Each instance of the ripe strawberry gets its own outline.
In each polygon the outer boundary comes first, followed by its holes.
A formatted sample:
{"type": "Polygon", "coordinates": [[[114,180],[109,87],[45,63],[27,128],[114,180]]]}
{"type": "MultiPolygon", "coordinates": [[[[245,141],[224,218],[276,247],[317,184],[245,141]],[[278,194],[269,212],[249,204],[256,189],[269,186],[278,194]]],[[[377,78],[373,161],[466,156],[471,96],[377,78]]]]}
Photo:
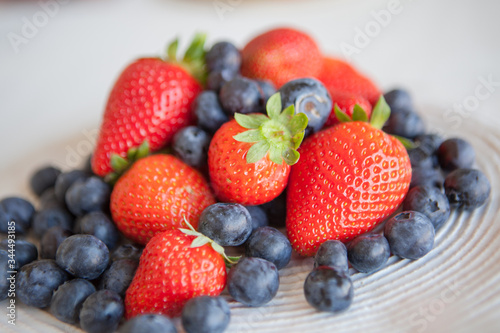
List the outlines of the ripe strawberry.
{"type": "Polygon", "coordinates": [[[187,301],[192,298],[203,295],[218,296],[225,287],[226,281],[226,268],[224,258],[220,253],[221,247],[200,234],[198,235],[190,230],[180,229],[182,230],[170,230],[157,234],[146,246],[141,256],[139,266],[125,296],[125,315],[127,319],[142,314],[161,314],[171,317],[178,316],[187,301]]]}
{"type": "Polygon", "coordinates": [[[292,105],[281,112],[281,101],[280,94],[276,93],[267,102],[268,117],[262,114],[254,114],[246,115],[235,113],[235,119],[226,123],[217,131],[212,139],[208,153],[208,159],[209,173],[212,187],[217,198],[222,201],[239,203],[245,205],[257,205],[268,202],[277,197],[286,187],[291,165],[297,162],[299,155],[296,150],[302,141],[307,123],[307,116],[303,113],[294,114],[294,106],[292,105]]]}
{"type": "MultiPolygon", "coordinates": [[[[342,123],[317,133],[305,140],[300,150],[302,158],[292,167],[287,192],[287,233],[294,249],[301,254],[307,256],[314,255],[318,247],[326,240],[335,239],[345,242],[372,229],[396,210],[403,200],[409,188],[411,177],[411,164],[405,148],[401,142],[379,130],[387,119],[390,110],[382,96],[374,109],[371,124],[359,121],[342,123]]],[[[355,111],[353,118],[360,119],[367,118],[355,111]]],[[[339,118],[346,118],[345,114],[339,118]]]]}
{"type": "Polygon", "coordinates": [[[371,116],[372,107],[368,100],[363,97],[331,90],[329,92],[332,98],[333,106],[332,111],[329,116],[324,126],[330,126],[336,124],[340,122],[337,118],[336,114],[334,110],[336,104],[341,111],[342,111],[350,117],[352,117],[354,108],[356,104],[363,109],[366,113],[368,118],[371,116]]]}
{"type": "Polygon", "coordinates": [[[188,125],[194,120],[191,110],[191,104],[202,89],[201,85],[192,74],[200,75],[203,64],[200,60],[204,55],[203,47],[205,35],[197,35],[187,51],[183,61],[179,62],[175,59],[177,40],[169,48],[169,58],[165,60],[158,58],[144,58],[136,60],[125,69],[116,82],[109,96],[92,161],[92,171],[100,176],[104,176],[112,171],[110,160],[113,153],[126,159],[128,150],[147,141],[151,150],[155,151],[167,144],[179,129],[188,125]]]}
{"type": "Polygon", "coordinates": [[[284,84],[290,80],[304,77],[313,77],[317,75],[321,69],[322,65],[322,58],[318,46],[312,38],[303,32],[288,28],[279,28],[271,30],[260,35],[251,40],[241,51],[242,58],[241,75],[251,78],[271,80],[278,89],[284,84]]]}
{"type": "Polygon", "coordinates": [[[346,93],[365,98],[374,106],[381,95],[381,93],[374,83],[354,69],[351,65],[341,60],[328,57],[323,58],[323,66],[317,77],[325,86],[332,96],[338,93],[346,93]]]}
{"type": "Polygon", "coordinates": [[[138,243],[145,244],[156,234],[163,231],[180,227],[185,216],[196,228],[202,211],[208,206],[215,203],[213,196],[206,181],[197,171],[171,155],[157,154],[139,160],[122,176],[118,180],[112,191],[110,203],[111,214],[118,228],[127,237],[138,243]]]}

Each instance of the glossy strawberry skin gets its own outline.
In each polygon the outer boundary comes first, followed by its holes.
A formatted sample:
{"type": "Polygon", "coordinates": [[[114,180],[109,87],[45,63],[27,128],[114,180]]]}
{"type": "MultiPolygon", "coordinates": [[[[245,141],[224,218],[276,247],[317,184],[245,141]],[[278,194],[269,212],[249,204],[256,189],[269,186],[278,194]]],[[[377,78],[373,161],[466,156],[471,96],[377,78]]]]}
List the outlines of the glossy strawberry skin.
{"type": "Polygon", "coordinates": [[[322,64],[322,58],[318,46],[312,38],[303,32],[288,28],[278,28],[266,32],[252,39],[241,51],[242,61],[241,74],[247,77],[257,79],[270,80],[278,88],[287,82],[294,79],[306,77],[313,77],[320,72],[322,64]]]}
{"type": "Polygon", "coordinates": [[[246,163],[246,154],[251,147],[250,143],[236,141],[233,136],[247,130],[242,127],[233,119],[222,126],[215,134],[211,142],[208,153],[208,160],[210,180],[214,193],[219,200],[223,202],[230,202],[239,203],[243,205],[259,205],[270,201],[278,196],[283,191],[286,186],[290,170],[290,166],[285,163],[279,165],[271,161],[268,155],[256,163],[246,163]]]}
{"type": "Polygon", "coordinates": [[[110,206],[112,217],[119,230],[127,237],[138,243],[145,244],[156,234],[165,230],[178,228],[184,225],[184,216],[197,229],[199,217],[203,209],[216,202],[206,181],[196,170],[190,167],[172,155],[157,154],[139,160],[118,180],[111,194],[110,206]]]}
{"type": "Polygon", "coordinates": [[[339,123],[334,111],[335,104],[337,104],[340,109],[350,117],[352,117],[353,113],[354,106],[357,104],[366,112],[368,119],[370,118],[372,107],[371,103],[363,97],[354,95],[347,93],[341,93],[337,91],[331,90],[329,92],[332,98],[332,102],[333,106],[332,110],[324,126],[327,127],[339,123]]]}
{"type": "Polygon", "coordinates": [[[136,147],[146,140],[149,142],[151,152],[157,150],[168,144],[175,133],[180,129],[192,123],[194,119],[190,108],[193,101],[202,89],[199,83],[186,71],[178,65],[164,61],[158,58],[142,58],[129,65],[122,73],[116,82],[110,94],[105,111],[100,131],[92,161],[92,169],[98,176],[104,176],[111,171],[110,159],[111,153],[116,153],[125,158],[128,150],[132,147],[136,147]]]}
{"type": "Polygon", "coordinates": [[[395,211],[403,200],[408,190],[411,177],[411,167],[407,151],[398,140],[364,122],[351,122],[339,124],[317,133],[305,140],[300,149],[301,157],[298,163],[292,167],[287,194],[287,232],[293,248],[299,253],[305,256],[314,255],[319,245],[330,238],[346,242],[372,229],[395,211]]]}
{"type": "Polygon", "coordinates": [[[341,60],[329,57],[324,57],[322,68],[317,77],[325,86],[331,94],[340,93],[347,93],[356,96],[362,97],[368,100],[373,106],[381,96],[380,91],[374,83],[347,63],[341,60]]]}
{"type": "Polygon", "coordinates": [[[189,247],[196,236],[185,235],[180,230],[169,230],[154,236],[146,246],[140,258],[140,263],[133,280],[126,293],[125,300],[126,319],[142,314],[161,314],[171,317],[179,316],[184,305],[189,299],[203,295],[216,296],[220,294],[226,285],[226,270],[224,260],[210,245],[206,244],[200,247],[193,248],[189,247]]]}

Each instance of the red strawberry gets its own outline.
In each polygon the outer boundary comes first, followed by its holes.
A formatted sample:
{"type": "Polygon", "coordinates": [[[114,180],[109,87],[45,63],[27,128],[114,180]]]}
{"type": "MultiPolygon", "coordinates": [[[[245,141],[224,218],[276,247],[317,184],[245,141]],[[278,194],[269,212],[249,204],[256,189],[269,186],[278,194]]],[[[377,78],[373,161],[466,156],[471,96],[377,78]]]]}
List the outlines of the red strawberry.
{"type": "Polygon", "coordinates": [[[190,299],[202,295],[218,296],[224,288],[226,283],[226,270],[224,257],[215,250],[220,250],[220,246],[211,242],[207,237],[192,235],[188,229],[187,234],[179,230],[169,230],[156,235],[146,246],[140,258],[140,263],[133,280],[126,293],[125,300],[125,315],[128,319],[141,314],[161,314],[171,317],[178,316],[186,302],[190,299]]]}
{"type": "Polygon", "coordinates": [[[303,32],[288,28],[280,28],[271,30],[256,37],[249,42],[241,51],[242,59],[241,74],[250,78],[271,80],[278,89],[285,83],[293,79],[305,77],[313,77],[317,75],[321,69],[322,65],[322,58],[318,46],[312,38],[303,32]]]}
{"type": "Polygon", "coordinates": [[[145,58],[136,60],[125,69],[116,82],[109,97],[92,161],[92,169],[98,176],[104,176],[112,171],[110,160],[113,153],[125,158],[129,149],[147,141],[152,151],[158,150],[167,144],[179,129],[188,125],[194,120],[190,107],[196,96],[201,92],[202,88],[198,82],[186,68],[190,68],[195,73],[200,67],[200,58],[203,59],[203,45],[205,36],[199,35],[194,40],[187,52],[183,62],[179,63],[175,59],[176,41],[169,48],[169,59],[165,60],[158,58],[145,58]]]}
{"type": "Polygon", "coordinates": [[[290,165],[298,161],[299,155],[296,150],[304,137],[304,130],[307,125],[307,116],[301,112],[295,115],[293,105],[281,112],[281,101],[280,96],[278,92],[269,99],[267,105],[268,117],[262,114],[235,114],[235,119],[224,124],[215,134],[209,147],[208,158],[209,173],[212,187],[217,198],[222,201],[239,203],[245,205],[257,205],[268,202],[277,197],[286,187],[290,169],[290,165]]]}
{"type": "Polygon", "coordinates": [[[196,229],[202,211],[208,206],[215,203],[214,198],[205,179],[195,170],[171,155],[157,154],[139,160],[118,180],[112,191],[110,206],[112,216],[118,228],[127,237],[138,243],[145,244],[156,234],[163,231],[180,227],[185,216],[196,229]]]}
{"type": "MultiPolygon", "coordinates": [[[[371,114],[372,107],[368,100],[363,97],[331,90],[329,92],[332,98],[332,104],[333,106],[337,105],[339,109],[345,113],[352,118],[354,108],[356,104],[364,110],[369,118],[371,114]]],[[[324,126],[330,126],[339,123],[339,122],[333,108],[324,126]]]]}
{"type": "Polygon", "coordinates": [[[341,60],[328,57],[323,58],[323,66],[317,77],[325,86],[331,94],[342,93],[346,93],[365,98],[374,106],[377,101],[381,97],[381,93],[374,83],[354,69],[351,65],[341,60]]]}
{"type": "Polygon", "coordinates": [[[289,238],[294,249],[301,254],[308,256],[314,255],[319,245],[327,240],[336,239],[344,242],[372,229],[396,210],[403,200],[409,188],[411,177],[411,167],[409,158],[405,148],[397,139],[379,130],[391,112],[382,97],[374,109],[371,124],[359,121],[342,123],[317,133],[308,138],[300,148],[301,158],[297,164],[292,167],[287,192],[287,229],[289,238]]]}

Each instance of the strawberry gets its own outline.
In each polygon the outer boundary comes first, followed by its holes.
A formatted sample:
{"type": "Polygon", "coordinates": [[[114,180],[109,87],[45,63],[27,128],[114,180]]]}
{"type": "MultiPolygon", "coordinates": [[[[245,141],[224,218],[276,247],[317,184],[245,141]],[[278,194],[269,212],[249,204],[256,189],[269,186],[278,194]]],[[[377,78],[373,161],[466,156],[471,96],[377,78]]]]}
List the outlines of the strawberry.
{"type": "Polygon", "coordinates": [[[266,106],[269,118],[262,114],[255,114],[245,115],[236,113],[234,119],[224,124],[215,134],[211,141],[208,153],[209,174],[213,190],[218,199],[222,201],[239,203],[245,205],[257,205],[268,202],[277,197],[286,187],[291,165],[297,162],[299,155],[296,150],[302,141],[307,123],[307,116],[303,113],[294,114],[294,105],[289,106],[281,112],[281,102],[280,93],[275,93],[268,101],[266,106]]]}
{"type": "MultiPolygon", "coordinates": [[[[339,124],[317,133],[306,139],[299,150],[302,157],[292,168],[287,191],[287,217],[286,221],[288,236],[294,249],[301,254],[307,256],[314,255],[317,249],[324,241],[334,239],[345,242],[372,229],[396,210],[403,200],[409,188],[411,177],[411,164],[405,148],[399,140],[379,130],[389,116],[390,110],[382,96],[373,111],[371,123],[362,122],[368,117],[358,108],[354,109],[353,121],[339,124]]],[[[336,108],[339,119],[345,119],[349,117],[336,108]]]]}
{"type": "Polygon", "coordinates": [[[192,298],[203,295],[216,296],[220,294],[225,287],[226,281],[226,273],[225,258],[230,262],[234,262],[223,254],[224,249],[206,237],[192,230],[181,229],[179,230],[170,230],[157,234],[146,246],[141,256],[139,266],[125,296],[125,317],[129,319],[140,314],[161,314],[171,317],[179,316],[186,302],[192,298]]]}
{"type": "Polygon", "coordinates": [[[364,110],[369,118],[371,114],[372,107],[368,100],[363,97],[331,90],[329,92],[332,98],[333,105],[334,107],[327,120],[324,126],[330,126],[339,123],[335,112],[334,111],[335,105],[343,112],[352,118],[354,108],[356,104],[364,110]]]}
{"type": "Polygon", "coordinates": [[[347,93],[356,96],[365,98],[374,106],[381,95],[380,91],[374,83],[354,69],[351,65],[341,60],[328,57],[323,58],[323,66],[317,77],[325,86],[332,96],[338,93],[347,93]]]}
{"type": "Polygon", "coordinates": [[[322,57],[318,47],[314,40],[305,33],[289,28],[279,28],[271,30],[260,35],[251,40],[241,51],[242,58],[241,75],[251,78],[270,80],[278,89],[284,84],[290,80],[304,77],[313,77],[317,75],[321,69],[322,65],[322,57]]]}
{"type": "Polygon", "coordinates": [[[169,48],[169,56],[167,60],[156,58],[145,58],[139,59],[130,64],[121,74],[115,84],[109,96],[92,161],[92,169],[95,174],[103,177],[112,171],[112,166],[110,160],[113,153],[126,159],[128,150],[147,141],[152,152],[168,144],[173,136],[179,129],[188,125],[194,120],[191,110],[191,104],[202,89],[200,84],[191,73],[202,76],[204,54],[203,47],[205,35],[197,35],[187,51],[183,61],[179,63],[175,57],[177,45],[177,40],[169,48]]]}
{"type": "Polygon", "coordinates": [[[126,236],[136,242],[145,244],[156,234],[163,231],[180,227],[185,216],[196,228],[202,211],[208,206],[215,203],[214,198],[205,179],[197,171],[175,157],[171,155],[157,154],[140,159],[131,166],[118,180],[112,191],[110,202],[110,206],[112,217],[119,230],[126,236]]]}

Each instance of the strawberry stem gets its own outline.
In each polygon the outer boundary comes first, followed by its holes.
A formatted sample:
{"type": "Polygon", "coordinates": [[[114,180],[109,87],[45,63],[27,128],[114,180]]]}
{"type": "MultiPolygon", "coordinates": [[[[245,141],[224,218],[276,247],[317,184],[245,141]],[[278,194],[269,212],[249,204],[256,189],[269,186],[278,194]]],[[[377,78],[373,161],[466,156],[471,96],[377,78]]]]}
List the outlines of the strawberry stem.
{"type": "Polygon", "coordinates": [[[150,150],[148,141],[146,139],[140,146],[136,147],[131,147],[127,152],[127,159],[115,153],[112,153],[110,159],[110,164],[113,171],[106,175],[104,179],[108,184],[114,185],[120,176],[126,172],[134,162],[149,155],[150,150]]]}
{"type": "Polygon", "coordinates": [[[207,75],[205,65],[205,51],[204,47],[206,39],[206,33],[197,33],[190,44],[181,60],[178,60],[177,55],[179,40],[177,39],[170,43],[167,49],[167,56],[166,61],[177,64],[183,68],[202,84],[204,83],[207,75]]]}

